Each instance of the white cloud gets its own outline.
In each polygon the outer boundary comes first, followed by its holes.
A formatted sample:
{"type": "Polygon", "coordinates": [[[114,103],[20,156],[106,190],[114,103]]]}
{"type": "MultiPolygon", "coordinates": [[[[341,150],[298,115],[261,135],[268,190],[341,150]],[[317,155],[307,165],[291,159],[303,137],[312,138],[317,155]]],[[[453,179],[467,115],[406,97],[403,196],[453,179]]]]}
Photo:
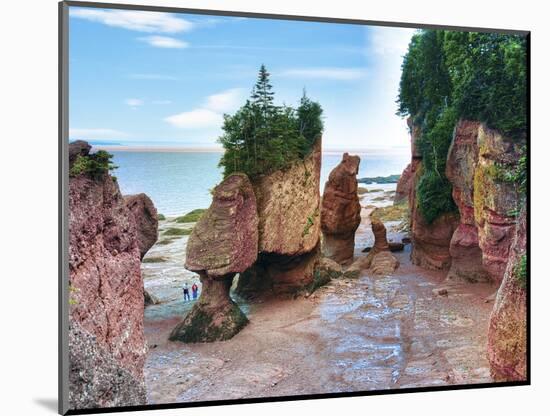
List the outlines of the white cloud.
{"type": "Polygon", "coordinates": [[[134,98],[129,98],[125,100],[125,102],[126,104],[131,107],[135,107],[142,106],[144,103],[144,101],[140,99],[134,98]]]}
{"type": "Polygon", "coordinates": [[[179,40],[175,38],[164,36],[153,35],[153,36],[142,37],[137,39],[147,43],[152,46],[160,48],[175,48],[179,49],[186,48],[190,45],[187,42],[179,40]]]}
{"type": "Polygon", "coordinates": [[[165,118],[164,120],[176,127],[187,129],[199,129],[204,128],[219,127],[223,121],[222,115],[211,110],[202,108],[200,108],[190,111],[184,112],[171,116],[165,118]]]}
{"type": "Polygon", "coordinates": [[[70,16],[104,24],[108,26],[122,28],[130,30],[151,33],[176,33],[190,31],[193,27],[193,23],[169,13],[138,11],[114,10],[103,10],[83,8],[71,8],[70,12],[70,16]]]}
{"type": "Polygon", "coordinates": [[[172,101],[170,100],[153,100],[151,103],[155,105],[167,105],[172,103],[172,101]]]}
{"type": "Polygon", "coordinates": [[[223,113],[235,111],[240,106],[244,97],[244,90],[241,88],[233,88],[208,96],[204,101],[202,106],[193,110],[166,117],[164,120],[176,127],[187,129],[220,128],[223,122],[223,113]]]}
{"type": "Polygon", "coordinates": [[[400,59],[407,52],[408,46],[412,36],[417,30],[415,29],[388,27],[371,27],[369,34],[371,50],[380,55],[391,55],[400,59]]]}
{"type": "Polygon", "coordinates": [[[113,139],[129,137],[127,133],[117,130],[105,128],[85,129],[87,128],[70,128],[69,131],[69,137],[72,139],[113,139]]]}
{"type": "Polygon", "coordinates": [[[205,102],[204,107],[215,112],[219,112],[222,113],[226,112],[230,112],[237,109],[241,104],[244,98],[244,90],[241,88],[234,88],[232,89],[226,90],[220,93],[211,95],[206,98],[205,102]]]}
{"type": "Polygon", "coordinates": [[[137,73],[135,74],[131,74],[130,73],[129,78],[133,79],[144,80],[176,80],[179,78],[170,75],[160,74],[150,73],[152,74],[137,73]]]}
{"type": "Polygon", "coordinates": [[[311,68],[302,68],[288,69],[283,71],[278,75],[285,77],[304,78],[313,79],[311,78],[343,81],[356,80],[362,78],[367,74],[364,68],[349,68],[327,67],[313,67],[311,68]]]}

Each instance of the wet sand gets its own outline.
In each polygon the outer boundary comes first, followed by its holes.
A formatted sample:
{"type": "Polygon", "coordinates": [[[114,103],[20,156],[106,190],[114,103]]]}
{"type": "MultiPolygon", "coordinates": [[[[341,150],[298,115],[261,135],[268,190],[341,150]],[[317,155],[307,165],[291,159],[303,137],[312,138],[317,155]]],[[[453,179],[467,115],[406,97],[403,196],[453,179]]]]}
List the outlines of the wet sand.
{"type": "MultiPolygon", "coordinates": [[[[181,344],[167,341],[168,334],[192,304],[179,301],[177,291],[182,281],[193,277],[186,272],[175,278],[152,272],[150,264],[144,264],[146,287],[166,302],[146,308],[145,328],[149,349],[145,370],[148,403],[152,404],[178,402],[376,390],[456,384],[466,384],[490,382],[489,368],[485,353],[487,326],[492,303],[484,300],[496,290],[488,284],[451,284],[444,282],[445,273],[427,271],[411,264],[409,258],[410,244],[403,253],[395,253],[402,265],[392,276],[376,278],[364,274],[358,279],[336,279],[307,298],[287,299],[270,299],[249,304],[239,302],[251,322],[230,341],[205,344],[181,344]],[[445,287],[448,293],[445,297],[434,294],[433,289],[445,287]]],[[[364,255],[360,250],[373,242],[368,217],[370,209],[363,208],[363,220],[356,237],[356,255],[364,255]]],[[[391,230],[397,224],[387,223],[389,240],[399,241],[403,234],[391,230]]],[[[182,265],[184,254],[180,251],[188,238],[183,236],[174,249],[182,265]]],[[[388,200],[372,203],[375,193],[361,200],[363,206],[389,204],[388,200]]]]}

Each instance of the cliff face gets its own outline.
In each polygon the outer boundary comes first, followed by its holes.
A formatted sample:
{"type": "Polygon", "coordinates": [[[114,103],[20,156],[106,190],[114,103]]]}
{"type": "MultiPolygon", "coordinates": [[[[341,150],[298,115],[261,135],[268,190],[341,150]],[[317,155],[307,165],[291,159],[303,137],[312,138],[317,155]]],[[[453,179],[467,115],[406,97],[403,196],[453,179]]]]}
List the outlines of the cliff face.
{"type": "Polygon", "coordinates": [[[445,270],[450,268],[451,264],[451,255],[449,250],[451,239],[455,230],[458,225],[458,216],[454,214],[446,214],[441,216],[430,224],[425,221],[418,208],[416,197],[416,188],[422,172],[422,157],[417,142],[420,137],[420,128],[412,123],[409,117],[408,122],[411,134],[411,138],[412,160],[407,174],[411,176],[409,196],[409,205],[411,212],[410,219],[411,241],[412,239],[411,261],[415,264],[428,269],[445,270]]]}
{"type": "Polygon", "coordinates": [[[355,233],[361,221],[361,208],[357,192],[357,173],[361,158],[344,153],[342,160],[331,172],[325,185],[322,203],[321,218],[321,226],[323,234],[323,255],[341,264],[350,264],[353,260],[355,241],[355,233]]]}
{"type": "Polygon", "coordinates": [[[453,187],[452,194],[460,215],[460,224],[453,234],[450,244],[450,253],[453,260],[447,278],[452,279],[463,279],[469,281],[481,281],[487,279],[487,273],[482,263],[482,252],[479,245],[478,232],[474,216],[474,176],[479,157],[478,133],[481,126],[479,122],[460,120],[455,128],[454,135],[448,154],[446,166],[446,175],[453,187]]]}
{"type": "MultiPolygon", "coordinates": [[[[123,199],[116,182],[106,173],[95,180],[84,173],[69,179],[69,216],[70,320],[79,333],[88,334],[86,343],[95,344],[83,351],[94,356],[99,350],[101,355],[110,358],[81,357],[80,363],[71,363],[71,390],[76,391],[83,388],[82,384],[86,384],[85,388],[97,392],[102,389],[111,388],[113,398],[122,396],[134,398],[129,404],[145,404],[145,394],[143,382],[143,367],[147,349],[143,329],[143,284],[140,268],[140,253],[135,222],[123,199]],[[115,365],[134,379],[135,383],[115,383],[116,377],[107,379],[96,377],[89,379],[77,374],[88,374],[90,369],[81,367],[94,362],[100,363],[109,361],[108,368],[97,370],[111,373],[115,365]]],[[[78,149],[70,151],[72,162],[79,155],[86,157],[91,148],[80,143],[78,149]]],[[[71,354],[82,352],[78,344],[69,343],[71,354]]],[[[118,405],[104,398],[98,405],[107,406],[118,405]]],[[[72,402],[74,408],[91,405],[91,403],[72,402]]],[[[78,334],[72,340],[78,339],[78,334]]]]}
{"type": "Polygon", "coordinates": [[[526,253],[527,233],[526,210],[523,210],[516,228],[515,237],[510,252],[510,259],[506,267],[503,281],[498,292],[490,320],[488,338],[488,356],[491,367],[492,377],[497,381],[506,381],[525,380],[527,368],[526,358],[527,350],[527,310],[525,282],[526,276],[526,253]]]}
{"type": "Polygon", "coordinates": [[[509,257],[509,250],[514,236],[515,226],[517,220],[513,213],[518,208],[518,197],[513,183],[502,181],[499,177],[500,166],[512,163],[518,160],[520,151],[520,145],[490,129],[480,125],[478,133],[479,158],[474,172],[474,212],[475,222],[478,229],[479,243],[482,252],[483,264],[491,279],[499,285],[502,280],[509,257]]]}
{"type": "Polygon", "coordinates": [[[413,164],[411,161],[407,166],[402,173],[400,177],[396,187],[396,191],[394,199],[394,206],[408,201],[409,196],[410,192],[413,182],[414,175],[413,168],[413,164]]]}
{"type": "Polygon", "coordinates": [[[308,285],[313,281],[313,270],[318,250],[320,238],[320,194],[319,190],[321,159],[321,139],[318,139],[309,155],[302,161],[294,163],[290,168],[256,178],[252,183],[256,197],[259,222],[258,229],[259,238],[258,245],[258,261],[244,273],[240,274],[237,292],[244,296],[250,296],[264,290],[272,290],[276,293],[294,292],[308,285]]]}

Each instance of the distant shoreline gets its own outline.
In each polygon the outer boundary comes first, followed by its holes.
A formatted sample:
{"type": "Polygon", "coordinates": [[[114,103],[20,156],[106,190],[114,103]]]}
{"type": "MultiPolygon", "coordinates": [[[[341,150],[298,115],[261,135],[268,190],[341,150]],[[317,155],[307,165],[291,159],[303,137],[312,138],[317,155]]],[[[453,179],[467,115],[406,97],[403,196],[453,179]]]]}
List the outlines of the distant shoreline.
{"type": "MultiPolygon", "coordinates": [[[[164,146],[150,146],[128,145],[93,145],[93,150],[103,150],[111,152],[141,152],[145,153],[149,152],[168,153],[223,153],[223,148],[202,147],[164,146]]],[[[369,155],[378,154],[384,155],[401,154],[407,154],[411,151],[409,147],[395,148],[347,149],[325,149],[321,152],[324,154],[342,154],[346,152],[352,154],[371,154],[369,155]]]]}

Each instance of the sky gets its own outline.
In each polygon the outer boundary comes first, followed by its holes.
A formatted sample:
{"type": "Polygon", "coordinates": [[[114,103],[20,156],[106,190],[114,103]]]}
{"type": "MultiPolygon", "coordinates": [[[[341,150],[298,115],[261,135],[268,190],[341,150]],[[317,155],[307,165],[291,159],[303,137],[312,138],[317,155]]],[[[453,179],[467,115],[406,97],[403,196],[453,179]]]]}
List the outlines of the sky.
{"type": "Polygon", "coordinates": [[[323,107],[325,128],[323,142],[324,149],[409,149],[409,141],[406,121],[395,115],[401,63],[414,29],[266,19],[85,8],[71,6],[69,16],[69,140],[82,139],[95,143],[195,147],[218,147],[217,138],[222,134],[223,113],[231,114],[244,104],[255,82],[260,65],[264,63],[270,73],[276,103],[297,106],[303,90],[323,107]]]}

